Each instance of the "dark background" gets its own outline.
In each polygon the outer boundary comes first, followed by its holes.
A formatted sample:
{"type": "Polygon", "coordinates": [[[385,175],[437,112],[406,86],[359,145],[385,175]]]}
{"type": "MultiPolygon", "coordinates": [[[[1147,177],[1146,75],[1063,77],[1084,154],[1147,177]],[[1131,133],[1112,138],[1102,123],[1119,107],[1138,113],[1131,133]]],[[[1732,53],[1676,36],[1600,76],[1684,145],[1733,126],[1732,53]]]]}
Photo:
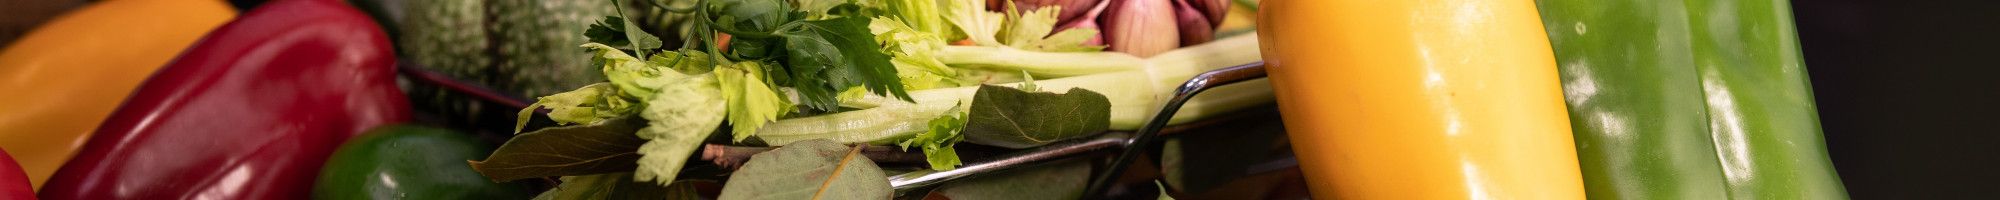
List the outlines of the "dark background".
{"type": "Polygon", "coordinates": [[[1920,1],[1792,0],[1799,34],[1831,157],[1850,195],[1856,199],[1997,199],[2000,194],[2000,146],[2000,105],[1995,93],[2000,93],[2000,55],[2000,8],[1992,1],[1920,1]]]}

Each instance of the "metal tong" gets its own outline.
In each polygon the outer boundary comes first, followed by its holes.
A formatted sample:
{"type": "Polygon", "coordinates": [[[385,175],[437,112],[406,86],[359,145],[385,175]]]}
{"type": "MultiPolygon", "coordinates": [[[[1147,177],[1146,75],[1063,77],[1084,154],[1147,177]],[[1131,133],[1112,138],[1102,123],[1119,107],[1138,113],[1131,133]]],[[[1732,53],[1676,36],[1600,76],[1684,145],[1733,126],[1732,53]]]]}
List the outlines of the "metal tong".
{"type": "Polygon", "coordinates": [[[1135,132],[1112,132],[1085,139],[1070,140],[1047,145],[982,161],[972,162],[955,169],[942,171],[921,170],[888,177],[898,195],[909,192],[964,178],[1047,163],[1059,160],[1086,157],[1114,151],[1120,152],[1110,165],[1106,173],[1098,173],[1091,180],[1082,199],[1091,199],[1104,191],[1138,155],[1152,149],[1159,139],[1159,133],[1167,124],[1172,117],[1186,102],[1205,90],[1219,86],[1266,77],[1264,62],[1252,63],[1205,72],[1185,82],[1177,88],[1174,95],[1167,100],[1159,111],[1135,132]]]}

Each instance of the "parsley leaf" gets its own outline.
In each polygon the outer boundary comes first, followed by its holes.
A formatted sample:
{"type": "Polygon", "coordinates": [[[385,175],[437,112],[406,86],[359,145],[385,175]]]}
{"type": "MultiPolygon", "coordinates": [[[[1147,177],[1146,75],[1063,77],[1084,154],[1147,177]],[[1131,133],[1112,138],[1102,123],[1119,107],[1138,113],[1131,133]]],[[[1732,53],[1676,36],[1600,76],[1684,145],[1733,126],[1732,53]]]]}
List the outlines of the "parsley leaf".
{"type": "Polygon", "coordinates": [[[883,47],[874,41],[875,36],[869,29],[870,17],[842,17],[832,19],[795,22],[798,26],[779,35],[784,39],[791,85],[801,95],[806,106],[820,110],[835,110],[838,106],[837,93],[853,86],[861,86],[875,94],[888,96],[892,95],[901,99],[910,99],[900,82],[889,56],[879,50],[883,47]]]}

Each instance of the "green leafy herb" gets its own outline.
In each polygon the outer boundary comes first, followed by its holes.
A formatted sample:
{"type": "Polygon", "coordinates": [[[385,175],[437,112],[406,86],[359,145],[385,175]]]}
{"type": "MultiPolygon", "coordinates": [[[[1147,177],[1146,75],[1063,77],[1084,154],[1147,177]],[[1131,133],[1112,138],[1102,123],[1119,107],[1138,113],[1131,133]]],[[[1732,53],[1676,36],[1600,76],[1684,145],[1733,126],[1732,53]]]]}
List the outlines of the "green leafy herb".
{"type": "Polygon", "coordinates": [[[1090,28],[1073,28],[1051,34],[1058,22],[1061,7],[1053,6],[1022,12],[1009,0],[1004,14],[984,11],[984,2],[977,0],[952,0],[947,7],[953,14],[945,15],[945,19],[953,23],[970,39],[979,46],[1008,46],[1025,50],[1055,52],[1077,52],[1100,51],[1105,47],[1086,43],[1091,38],[1097,35],[1098,30],[1090,28]]]}
{"type": "MultiPolygon", "coordinates": [[[[652,34],[645,32],[643,28],[639,27],[637,22],[629,20],[622,20],[623,27],[622,31],[630,43],[630,45],[638,57],[644,58],[649,50],[659,48],[664,44],[661,40],[652,34]]],[[[617,6],[613,6],[620,18],[625,16],[623,7],[617,6]]],[[[616,0],[612,0],[612,5],[620,5],[623,4],[616,0]]]]}
{"type": "Polygon", "coordinates": [[[636,152],[645,140],[630,134],[646,124],[636,117],[627,116],[581,126],[550,128],[518,135],[501,146],[483,161],[468,161],[472,168],[496,182],[545,177],[595,174],[631,171],[640,157],[636,152]]]}
{"type": "MultiPolygon", "coordinates": [[[[965,139],[961,132],[964,128],[968,118],[966,112],[955,112],[958,114],[945,115],[932,120],[927,124],[930,129],[898,144],[905,150],[915,145],[923,151],[932,170],[951,170],[962,163],[955,151],[955,144],[965,139]]],[[[959,109],[953,108],[954,112],[959,109]]]]}
{"type": "MultiPolygon", "coordinates": [[[[582,45],[597,51],[592,62],[603,67],[607,77],[625,98],[641,100],[646,105],[637,113],[646,120],[646,128],[636,130],[636,136],[647,141],[637,150],[641,157],[638,161],[635,177],[641,180],[653,181],[663,184],[673,180],[693,150],[719,126],[727,114],[727,104],[717,76],[685,74],[656,62],[644,62],[606,45],[595,43],[582,45]]],[[[654,58],[669,57],[680,56],[671,52],[663,52],[654,58]]],[[[691,61],[699,59],[677,59],[685,61],[691,61]]]]}
{"type": "Polygon", "coordinates": [[[809,140],[792,143],[777,149],[755,155],[727,181],[720,196],[723,200],[740,199],[884,199],[892,197],[892,190],[884,172],[870,160],[860,154],[862,147],[851,147],[824,140],[809,140]]]}
{"type": "Polygon", "coordinates": [[[803,21],[794,28],[780,35],[785,40],[786,62],[792,86],[800,95],[807,106],[821,110],[835,110],[838,106],[837,93],[854,86],[861,86],[874,93],[887,96],[892,95],[901,99],[909,99],[890,60],[890,56],[880,51],[881,45],[877,44],[869,30],[870,19],[865,17],[845,17],[823,20],[803,21]]]}
{"type": "MultiPolygon", "coordinates": [[[[839,94],[853,87],[860,87],[873,93],[909,99],[905,88],[898,78],[898,72],[869,29],[873,12],[853,2],[826,0],[789,2],[764,0],[716,0],[709,3],[705,14],[716,16],[709,19],[715,31],[735,36],[728,42],[730,50],[727,54],[731,60],[751,60],[774,61],[780,65],[765,68],[764,79],[779,87],[791,87],[799,96],[799,103],[817,111],[836,111],[839,107],[839,94]]],[[[705,44],[717,43],[710,38],[694,38],[705,44]]]]}
{"type": "Polygon", "coordinates": [[[894,0],[885,2],[887,8],[890,12],[890,16],[903,22],[916,30],[926,33],[934,34],[941,37],[951,34],[949,26],[940,12],[943,7],[938,4],[941,1],[933,0],[894,0]]]}
{"type": "Polygon", "coordinates": [[[1035,80],[1033,76],[1025,70],[1022,70],[1021,73],[1022,78],[1024,79],[1017,88],[1024,91],[1035,92],[1041,91],[1041,88],[1035,84],[1035,80]]]}
{"type": "Polygon", "coordinates": [[[789,0],[795,3],[798,7],[796,12],[804,13],[803,19],[813,20],[833,18],[838,16],[830,14],[836,7],[847,4],[851,0],[789,0]]]}
{"type": "Polygon", "coordinates": [[[791,21],[789,14],[795,10],[785,2],[774,0],[709,0],[707,14],[714,16],[711,20],[718,26],[713,28],[726,32],[768,32],[774,30],[781,25],[791,21]]]}
{"type": "Polygon", "coordinates": [[[1036,9],[1023,13],[1010,0],[1006,5],[1006,16],[1009,21],[1002,27],[1000,41],[1019,48],[1038,41],[1053,32],[1054,26],[1058,20],[1058,15],[1061,10],[1061,6],[1050,6],[1046,8],[1036,9]]]}
{"type": "Polygon", "coordinates": [[[970,112],[970,118],[965,131],[967,141],[980,144],[1012,148],[1026,148],[1089,135],[1107,130],[1109,126],[1110,110],[1109,100],[1103,94],[1079,88],[1073,88],[1063,94],[1043,92],[1030,92],[1002,86],[982,85],[975,93],[970,112]]]}
{"type": "Polygon", "coordinates": [[[958,72],[937,59],[938,55],[947,44],[938,34],[920,31],[898,20],[891,18],[878,18],[870,23],[869,30],[876,35],[875,41],[885,46],[883,51],[892,56],[891,61],[902,84],[909,90],[917,90],[960,86],[961,81],[957,79],[958,72]]]}
{"type": "Polygon", "coordinates": [[[618,16],[607,16],[595,24],[590,25],[584,33],[589,42],[605,44],[616,47],[623,47],[629,50],[647,50],[660,48],[663,42],[658,38],[651,34],[647,34],[641,30],[637,30],[637,35],[632,34],[634,25],[626,23],[630,21],[618,16]],[[640,42],[633,43],[635,39],[640,42]]]}
{"type": "Polygon", "coordinates": [[[740,142],[751,136],[767,122],[773,121],[783,115],[792,111],[793,104],[768,86],[769,82],[762,79],[764,65],[759,62],[737,62],[731,67],[717,68],[713,74],[721,85],[722,96],[728,104],[728,121],[732,124],[733,136],[733,141],[740,142]]]}
{"type": "Polygon", "coordinates": [[[691,154],[702,142],[719,127],[727,112],[727,105],[713,76],[696,76],[690,79],[663,85],[655,96],[647,101],[647,105],[640,115],[648,120],[648,127],[638,130],[637,135],[650,141],[640,147],[639,153],[644,156],[638,161],[639,167],[635,174],[636,179],[653,181],[664,184],[674,179],[691,154]]]}
{"type": "Polygon", "coordinates": [[[978,46],[1007,46],[999,41],[997,35],[1006,20],[1006,15],[986,11],[985,0],[948,0],[945,6],[948,14],[944,15],[945,20],[955,25],[964,36],[978,46]]]}
{"type": "Polygon", "coordinates": [[[537,102],[524,109],[518,113],[517,124],[514,130],[515,134],[521,132],[534,112],[539,108],[547,108],[551,110],[547,116],[561,125],[580,124],[591,124],[615,117],[630,115],[636,112],[638,106],[627,100],[617,97],[617,90],[609,84],[599,83],[586,86],[573,91],[555,94],[549,96],[539,97],[537,102]]]}
{"type": "MultiPolygon", "coordinates": [[[[620,91],[620,97],[641,102],[647,101],[664,86],[683,83],[679,83],[697,76],[685,74],[671,68],[653,63],[642,61],[637,58],[609,46],[597,43],[588,43],[581,46],[596,52],[592,60],[593,65],[600,66],[607,79],[614,87],[620,91]]],[[[665,52],[655,55],[655,58],[668,57],[683,57],[671,52],[665,52]]],[[[683,62],[678,64],[695,64],[706,65],[707,63],[691,63],[702,59],[676,59],[683,62]]],[[[661,59],[665,60],[677,60],[675,59],[661,59]]]]}

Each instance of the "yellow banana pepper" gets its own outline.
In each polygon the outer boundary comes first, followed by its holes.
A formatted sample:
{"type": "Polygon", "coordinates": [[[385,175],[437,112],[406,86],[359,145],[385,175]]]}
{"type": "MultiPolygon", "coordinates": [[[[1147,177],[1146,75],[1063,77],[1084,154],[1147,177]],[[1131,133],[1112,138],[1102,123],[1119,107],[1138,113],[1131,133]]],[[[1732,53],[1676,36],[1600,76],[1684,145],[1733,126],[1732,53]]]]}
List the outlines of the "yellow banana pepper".
{"type": "Polygon", "coordinates": [[[1319,199],[1583,199],[1584,191],[1553,55],[1533,0],[1264,0],[1258,21],[1263,51],[1282,113],[1310,189],[1319,199]]]}
{"type": "Polygon", "coordinates": [[[17,158],[33,184],[38,190],[52,173],[70,158],[96,128],[143,80],[209,31],[231,19],[237,12],[225,2],[216,0],[114,0],[95,3],[61,16],[41,26],[0,52],[0,91],[8,92],[8,98],[0,98],[0,104],[9,109],[0,113],[0,146],[17,158]]]}

